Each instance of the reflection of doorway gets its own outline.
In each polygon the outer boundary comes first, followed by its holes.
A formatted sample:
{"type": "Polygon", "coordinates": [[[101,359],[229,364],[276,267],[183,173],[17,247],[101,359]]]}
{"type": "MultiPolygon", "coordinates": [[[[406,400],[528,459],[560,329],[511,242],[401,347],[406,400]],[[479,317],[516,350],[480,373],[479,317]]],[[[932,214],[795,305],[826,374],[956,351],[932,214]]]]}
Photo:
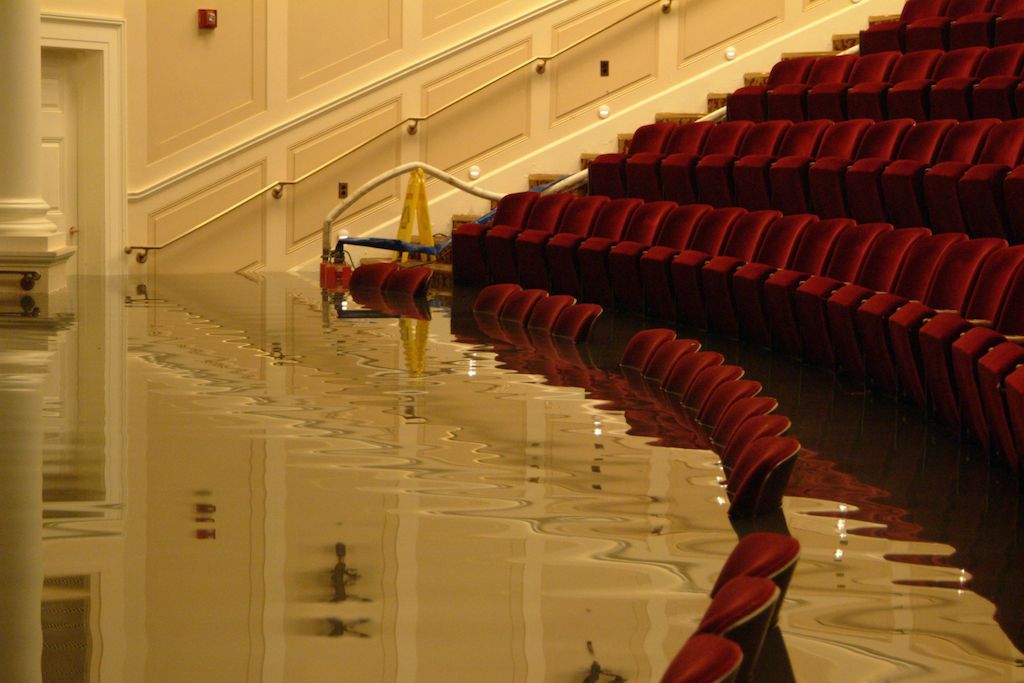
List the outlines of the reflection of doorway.
{"type": "MultiPolygon", "coordinates": [[[[68,235],[67,241],[69,245],[78,247],[78,98],[75,72],[78,54],[68,50],[44,49],[42,57],[42,111],[40,121],[42,144],[41,170],[43,198],[50,206],[47,216],[60,230],[68,235]]],[[[77,257],[72,257],[68,264],[70,273],[76,272],[77,257]]]]}

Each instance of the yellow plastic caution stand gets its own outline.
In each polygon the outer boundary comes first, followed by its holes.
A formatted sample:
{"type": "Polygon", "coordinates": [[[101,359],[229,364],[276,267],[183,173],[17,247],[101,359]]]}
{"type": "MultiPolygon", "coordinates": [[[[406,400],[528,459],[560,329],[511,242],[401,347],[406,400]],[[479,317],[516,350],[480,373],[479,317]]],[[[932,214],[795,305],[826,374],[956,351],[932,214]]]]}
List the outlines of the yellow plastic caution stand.
{"type": "MultiPolygon", "coordinates": [[[[413,223],[417,223],[419,244],[427,246],[434,246],[433,233],[429,215],[425,184],[426,178],[423,170],[418,168],[411,171],[397,236],[399,240],[407,242],[412,241],[413,231],[413,223]]],[[[404,263],[408,261],[410,255],[406,252],[402,252],[400,261],[404,263]]]]}

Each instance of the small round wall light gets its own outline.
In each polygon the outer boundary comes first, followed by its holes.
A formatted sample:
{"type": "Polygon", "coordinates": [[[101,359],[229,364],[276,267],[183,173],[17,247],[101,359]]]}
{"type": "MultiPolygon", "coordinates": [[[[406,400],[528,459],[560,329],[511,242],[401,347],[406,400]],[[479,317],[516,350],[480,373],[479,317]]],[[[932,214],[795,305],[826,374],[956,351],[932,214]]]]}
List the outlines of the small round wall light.
{"type": "Polygon", "coordinates": [[[610,114],[610,108],[606,105],[602,105],[597,109],[597,114],[599,118],[604,119],[608,118],[610,114]]]}
{"type": "Polygon", "coordinates": [[[725,49],[724,55],[726,59],[730,61],[734,60],[737,55],[736,47],[731,46],[725,49]]]}
{"type": "Polygon", "coordinates": [[[479,166],[473,164],[468,170],[468,177],[474,180],[479,178],[481,174],[481,170],[479,166]]]}

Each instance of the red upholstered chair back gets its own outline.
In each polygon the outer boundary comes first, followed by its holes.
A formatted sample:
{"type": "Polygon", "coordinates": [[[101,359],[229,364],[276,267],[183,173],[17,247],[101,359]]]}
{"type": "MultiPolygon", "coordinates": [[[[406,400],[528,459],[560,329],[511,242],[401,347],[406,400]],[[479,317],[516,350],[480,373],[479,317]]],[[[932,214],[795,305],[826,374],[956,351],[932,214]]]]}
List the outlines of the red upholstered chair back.
{"type": "Polygon", "coordinates": [[[574,304],[576,299],[569,295],[551,295],[538,301],[534,306],[527,323],[528,328],[550,331],[558,317],[565,308],[574,304]]]}
{"type": "Polygon", "coordinates": [[[753,126],[744,138],[736,156],[743,156],[757,154],[774,155],[787,131],[793,126],[792,122],[787,120],[773,120],[758,123],[753,126]]]}
{"type": "Polygon", "coordinates": [[[643,203],[633,214],[622,235],[622,240],[636,242],[642,244],[649,245],[653,243],[657,236],[662,224],[671,211],[677,207],[676,202],[662,201],[643,203]]]}
{"type": "Polygon", "coordinates": [[[729,121],[716,124],[707,137],[702,154],[706,156],[712,154],[736,154],[746,136],[755,125],[752,121],[729,121]]]}
{"type": "Polygon", "coordinates": [[[861,56],[854,64],[848,77],[848,82],[852,85],[873,82],[886,82],[901,53],[893,51],[885,51],[861,56]]]}
{"type": "Polygon", "coordinates": [[[900,14],[900,21],[906,23],[912,22],[919,19],[936,16],[942,16],[948,3],[948,0],[907,0],[900,14]]]}
{"type": "Polygon", "coordinates": [[[382,289],[386,280],[399,268],[398,264],[391,262],[379,262],[359,266],[353,271],[349,284],[350,289],[360,289],[365,288],[382,289]]]}
{"type": "Polygon", "coordinates": [[[712,634],[698,634],[689,638],[670,663],[661,679],[661,683],[730,683],[735,681],[743,659],[743,654],[739,645],[726,638],[712,634]]]}
{"type": "Polygon", "coordinates": [[[1021,155],[1024,150],[1024,119],[1016,119],[999,123],[991,128],[976,163],[990,163],[1013,167],[1020,163],[1021,155]]]}
{"type": "Polygon", "coordinates": [[[690,339],[675,339],[662,344],[651,357],[643,371],[644,378],[661,387],[678,361],[684,356],[700,349],[700,343],[690,339]]]}
{"type": "Polygon", "coordinates": [[[728,238],[737,220],[747,213],[745,209],[733,207],[712,210],[704,218],[696,228],[690,242],[689,248],[708,254],[717,254],[728,238]]]}
{"type": "Polygon", "coordinates": [[[780,85],[804,83],[816,59],[812,57],[801,57],[781,60],[773,65],[765,85],[769,90],[780,85]]]}
{"type": "Polygon", "coordinates": [[[698,634],[710,633],[727,637],[738,645],[743,652],[743,661],[737,674],[737,680],[746,681],[750,679],[750,674],[755,668],[770,621],[775,613],[780,591],[771,580],[755,577],[740,576],[729,581],[717,594],[707,609],[697,629],[698,634]]]}
{"type": "Polygon", "coordinates": [[[778,406],[778,402],[775,398],[766,396],[757,396],[738,400],[727,409],[719,420],[712,434],[712,442],[718,445],[725,446],[732,437],[737,429],[751,417],[771,414],[778,406]]]}
{"type": "Polygon", "coordinates": [[[727,558],[711,591],[713,598],[729,580],[738,576],[751,576],[773,580],[783,594],[788,586],[779,585],[779,578],[790,572],[799,559],[801,547],[799,541],[791,536],[769,532],[753,532],[741,539],[727,558]]]}
{"type": "Polygon", "coordinates": [[[985,262],[964,311],[965,318],[973,320],[994,320],[1014,278],[1021,270],[1024,265],[1024,245],[999,250],[990,256],[985,262]]]}
{"type": "Polygon", "coordinates": [[[578,303],[567,307],[562,310],[551,329],[552,336],[567,339],[575,343],[579,343],[586,340],[590,333],[596,320],[602,314],[603,309],[600,305],[592,303],[578,303]]]}
{"type": "Polygon", "coordinates": [[[925,79],[930,78],[939,60],[945,54],[940,50],[923,50],[919,51],[906,53],[899,57],[894,65],[889,77],[889,82],[896,83],[903,81],[925,79]]]}
{"type": "Polygon", "coordinates": [[[603,196],[596,195],[577,198],[567,206],[557,229],[558,234],[562,232],[581,235],[589,235],[593,227],[596,218],[610,200],[603,196]]]}
{"type": "Polygon", "coordinates": [[[675,131],[677,124],[666,122],[656,122],[642,126],[635,130],[628,146],[628,154],[647,152],[661,152],[675,131]]]}
{"type": "Polygon", "coordinates": [[[546,290],[539,289],[527,289],[513,292],[508,297],[499,314],[500,319],[514,322],[524,325],[538,302],[549,295],[546,290]]]}
{"type": "Polygon", "coordinates": [[[852,158],[865,132],[875,123],[869,119],[852,119],[847,121],[836,122],[825,131],[817,151],[817,157],[838,157],[846,159],[852,158]]]}
{"type": "Polygon", "coordinates": [[[736,426],[724,442],[721,457],[722,463],[727,472],[734,468],[739,458],[751,442],[764,437],[773,437],[783,435],[791,428],[792,424],[789,418],[783,415],[772,413],[774,414],[753,415],[736,426]]]}
{"type": "Polygon", "coordinates": [[[903,137],[914,125],[914,119],[902,118],[876,122],[864,134],[859,144],[854,158],[858,159],[865,158],[882,158],[887,159],[891,158],[902,141],[903,137]]]}
{"type": "Polygon", "coordinates": [[[823,272],[828,263],[836,242],[843,232],[855,224],[854,220],[837,218],[815,222],[806,228],[791,264],[789,268],[801,272],[815,274],[823,272]]]}
{"type": "Polygon", "coordinates": [[[753,261],[777,268],[784,268],[788,265],[805,229],[817,220],[815,216],[808,214],[793,214],[788,216],[784,216],[773,222],[767,229],[753,261]]]}
{"type": "Polygon", "coordinates": [[[815,155],[822,137],[831,126],[833,122],[823,119],[817,119],[795,123],[789,127],[779,146],[777,153],[778,157],[791,156],[811,157],[815,155]]]}
{"type": "Polygon", "coordinates": [[[966,163],[973,163],[979,154],[990,131],[997,124],[1001,122],[997,119],[980,119],[958,123],[946,136],[936,158],[936,162],[951,161],[966,163]]]}
{"type": "Polygon", "coordinates": [[[1024,270],[1018,270],[1008,290],[1002,306],[995,320],[995,329],[1004,334],[1013,335],[1024,335],[1024,270]]]}
{"type": "Polygon", "coordinates": [[[934,68],[930,77],[936,81],[953,77],[967,77],[972,76],[979,62],[987,51],[985,47],[969,47],[946,52],[941,56],[934,68]]]}
{"type": "Polygon", "coordinates": [[[384,290],[390,293],[405,294],[414,297],[420,297],[426,294],[430,280],[433,274],[433,270],[424,266],[414,266],[406,268],[400,268],[392,272],[386,279],[384,283],[384,290]]]}
{"type": "Polygon", "coordinates": [[[854,281],[872,245],[879,236],[893,229],[891,225],[886,223],[872,223],[852,226],[844,231],[839,237],[828,265],[823,274],[829,277],[842,282],[850,282],[854,281]]]}
{"type": "Polygon", "coordinates": [[[957,126],[957,121],[949,119],[919,122],[909,130],[903,138],[895,158],[913,160],[928,164],[933,162],[948,133],[957,126]]]}
{"type": "Polygon", "coordinates": [[[503,283],[486,286],[478,294],[473,306],[473,312],[481,314],[498,316],[512,294],[522,289],[518,284],[508,283],[503,283]]]}
{"type": "Polygon", "coordinates": [[[564,214],[568,207],[574,203],[575,196],[567,193],[557,193],[549,195],[542,195],[534,202],[527,219],[523,225],[524,229],[541,230],[552,234],[559,225],[564,214]]]}
{"type": "Polygon", "coordinates": [[[618,241],[632,216],[643,204],[642,200],[634,198],[621,198],[609,201],[603,208],[595,221],[591,236],[609,239],[614,241],[618,241]]]}
{"type": "Polygon", "coordinates": [[[724,414],[736,401],[756,396],[763,388],[759,381],[747,379],[737,379],[721,383],[713,390],[702,404],[698,412],[698,422],[713,428],[718,424],[724,414]]]}
{"type": "Polygon", "coordinates": [[[992,3],[992,0],[950,0],[946,9],[944,15],[953,19],[961,18],[968,15],[987,11],[992,3]]]}
{"type": "Polygon", "coordinates": [[[1024,45],[1016,43],[989,49],[981,59],[974,74],[976,78],[982,79],[991,76],[1013,76],[1019,73],[1022,61],[1024,61],[1024,45]]]}
{"type": "Polygon", "coordinates": [[[824,83],[836,83],[845,82],[854,64],[858,59],[857,55],[836,55],[819,58],[812,67],[805,82],[809,85],[814,85],[824,83]]]}
{"type": "Polygon", "coordinates": [[[507,194],[499,200],[493,220],[493,225],[508,225],[516,227],[521,227],[525,221],[533,205],[541,195],[533,192],[519,192],[507,194]]]}
{"type": "Polygon", "coordinates": [[[680,153],[687,154],[700,154],[704,147],[707,137],[716,126],[714,122],[705,121],[679,124],[664,148],[663,153],[668,154],[680,153]]]}
{"type": "Polygon", "coordinates": [[[899,296],[914,300],[921,300],[926,293],[938,264],[946,250],[958,242],[966,240],[967,236],[961,233],[946,233],[923,237],[915,242],[908,251],[897,279],[891,292],[899,296]]]}
{"type": "Polygon", "coordinates": [[[714,209],[710,205],[702,204],[689,204],[679,206],[671,211],[663,223],[655,244],[674,248],[680,250],[687,249],[699,223],[714,209]]]}
{"type": "Polygon", "coordinates": [[[931,234],[927,228],[904,228],[887,233],[878,237],[865,258],[856,281],[860,285],[876,291],[890,291],[899,273],[907,252],[916,241],[931,234]]]}
{"type": "Polygon", "coordinates": [[[734,365],[717,365],[704,368],[694,376],[682,399],[683,404],[695,412],[699,413],[713,392],[723,383],[741,379],[744,373],[743,367],[734,365]]]}
{"type": "MultiPolygon", "coordinates": [[[[937,267],[924,299],[925,304],[937,309],[960,310],[964,307],[985,260],[998,250],[1007,247],[1006,241],[998,238],[977,238],[954,244],[947,249],[937,267]]],[[[987,287],[988,282],[981,285],[987,287]]]]}
{"type": "Polygon", "coordinates": [[[752,211],[738,219],[720,253],[740,259],[745,262],[751,261],[756,253],[768,228],[782,216],[781,212],[771,210],[752,211]]]}
{"type": "Polygon", "coordinates": [[[755,517],[778,511],[781,506],[782,497],[801,447],[798,441],[790,437],[770,437],[760,438],[750,442],[737,459],[727,483],[727,492],[730,498],[729,516],[741,518],[755,517]]]}
{"type": "Polygon", "coordinates": [[[676,331],[666,328],[651,328],[637,333],[631,337],[624,350],[620,362],[621,367],[637,370],[643,370],[659,347],[663,344],[676,338],[676,331]]]}

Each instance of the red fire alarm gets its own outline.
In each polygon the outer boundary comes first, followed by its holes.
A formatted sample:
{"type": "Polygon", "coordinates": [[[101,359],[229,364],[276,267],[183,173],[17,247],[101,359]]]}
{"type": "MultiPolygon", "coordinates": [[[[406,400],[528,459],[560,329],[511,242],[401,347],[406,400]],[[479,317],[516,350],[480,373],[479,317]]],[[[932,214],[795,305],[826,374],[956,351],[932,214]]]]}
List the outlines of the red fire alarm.
{"type": "Polygon", "coordinates": [[[216,9],[198,9],[198,25],[200,29],[213,29],[217,27],[218,19],[218,14],[216,9]]]}

